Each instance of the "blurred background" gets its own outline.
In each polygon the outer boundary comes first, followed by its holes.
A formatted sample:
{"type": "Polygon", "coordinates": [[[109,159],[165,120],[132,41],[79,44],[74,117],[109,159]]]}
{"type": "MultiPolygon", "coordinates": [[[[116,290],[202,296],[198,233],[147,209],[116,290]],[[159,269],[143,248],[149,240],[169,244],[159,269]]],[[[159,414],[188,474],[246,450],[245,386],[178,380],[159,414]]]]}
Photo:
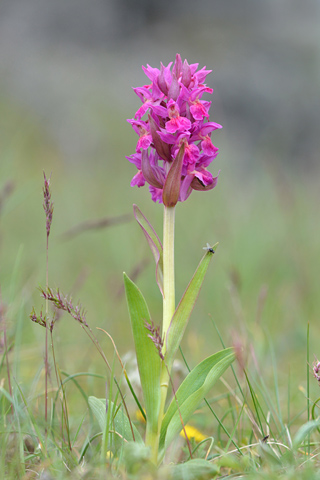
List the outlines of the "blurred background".
{"type": "MultiPolygon", "coordinates": [[[[52,175],[52,195],[55,206],[49,253],[49,284],[79,299],[88,312],[87,319],[92,328],[100,326],[113,336],[122,356],[133,347],[122,287],[122,271],[134,275],[146,298],[155,322],[160,323],[161,298],[154,280],[154,265],[143,236],[132,218],[132,204],[137,203],[161,235],[162,225],[162,207],[152,203],[147,189],[130,188],[129,183],[136,170],[124,157],[134,152],[136,137],[126,119],[132,118],[140,103],[131,87],[148,83],[140,65],[158,66],[173,61],[177,52],[189,61],[214,70],[206,81],[214,90],[211,119],[225,127],[211,137],[220,151],[211,172],[221,171],[217,188],[207,193],[194,192],[188,201],[177,208],[176,240],[177,298],[181,296],[203,253],[202,246],[220,241],[219,249],[209,272],[184,340],[184,349],[192,365],[221,346],[212,321],[216,322],[226,343],[239,342],[251,358],[261,358],[265,368],[272,357],[271,341],[284,379],[291,372],[298,387],[305,388],[307,325],[310,321],[311,341],[310,352],[319,356],[320,300],[318,292],[320,229],[319,225],[320,83],[320,3],[316,0],[197,0],[156,1],[152,0],[0,0],[0,282],[11,341],[22,348],[15,350],[15,364],[22,378],[27,378],[42,366],[44,331],[28,319],[33,304],[39,311],[43,305],[36,286],[45,284],[45,221],[42,205],[43,170],[52,175]],[[84,222],[116,217],[130,215],[108,228],[92,229],[66,236],[65,232],[84,222]]],[[[71,318],[63,317],[55,329],[59,363],[71,373],[83,369],[104,372],[104,366],[78,325],[71,318]]],[[[112,358],[112,344],[102,333],[97,333],[103,347],[112,358]]]]}

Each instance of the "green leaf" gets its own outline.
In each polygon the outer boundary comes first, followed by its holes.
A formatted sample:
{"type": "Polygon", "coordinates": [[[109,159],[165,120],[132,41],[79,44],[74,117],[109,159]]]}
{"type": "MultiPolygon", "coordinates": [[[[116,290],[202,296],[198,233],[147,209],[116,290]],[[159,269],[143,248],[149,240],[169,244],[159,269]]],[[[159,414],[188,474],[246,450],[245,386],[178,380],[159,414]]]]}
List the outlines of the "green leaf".
{"type": "Polygon", "coordinates": [[[218,244],[215,244],[212,248],[208,248],[206,253],[200,262],[189,284],[186,289],[184,294],[173,316],[167,333],[166,344],[166,354],[165,358],[169,371],[170,371],[175,355],[180,344],[189,319],[200,291],[208,266],[218,244]]]}
{"type": "Polygon", "coordinates": [[[171,467],[169,475],[167,478],[174,480],[210,480],[214,477],[219,474],[219,467],[213,464],[208,461],[201,459],[193,459],[185,463],[171,467]]]}
{"type": "Polygon", "coordinates": [[[129,278],[125,273],[124,280],[127,300],[133,334],[141,383],[145,404],[147,423],[147,434],[151,432],[156,433],[158,428],[158,420],[160,405],[160,358],[157,350],[153,342],[148,336],[149,332],[145,326],[146,322],[150,323],[150,314],[146,303],[142,294],[138,288],[129,278]]]}
{"type": "MultiPolygon", "coordinates": [[[[139,432],[136,427],[131,423],[134,435],[134,439],[133,437],[131,428],[129,420],[121,408],[118,408],[114,413],[115,407],[114,402],[109,402],[109,409],[111,409],[112,415],[110,427],[112,431],[113,429],[118,433],[114,435],[114,443],[117,450],[122,444],[124,440],[129,442],[134,441],[138,443],[143,445],[144,443],[139,432]]],[[[103,433],[105,431],[107,418],[106,405],[106,399],[99,399],[91,395],[88,400],[91,409],[94,415],[97,420],[103,433]]]]}
{"type": "Polygon", "coordinates": [[[176,435],[178,435],[182,428],[180,415],[185,425],[188,422],[195,410],[214,384],[230,365],[235,357],[234,353],[232,348],[228,348],[217,353],[205,359],[192,370],[181,384],[170,404],[162,422],[160,441],[160,449],[166,449],[176,435]]]}
{"type": "Polygon", "coordinates": [[[306,437],[312,433],[312,431],[320,426],[320,419],[316,420],[309,421],[300,427],[295,436],[292,443],[293,443],[293,449],[297,449],[306,438],[306,437]]]}
{"type": "Polygon", "coordinates": [[[156,280],[161,293],[163,296],[163,248],[160,240],[154,229],[151,224],[136,205],[133,205],[134,214],[135,218],[139,224],[146,238],[155,260],[156,264],[156,280]]]}

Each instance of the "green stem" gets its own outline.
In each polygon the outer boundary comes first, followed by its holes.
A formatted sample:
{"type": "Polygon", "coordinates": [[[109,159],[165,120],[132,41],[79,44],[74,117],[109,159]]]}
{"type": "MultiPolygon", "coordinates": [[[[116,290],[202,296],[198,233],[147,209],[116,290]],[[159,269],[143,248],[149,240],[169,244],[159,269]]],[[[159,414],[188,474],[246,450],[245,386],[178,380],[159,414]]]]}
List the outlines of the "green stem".
{"type": "Polygon", "coordinates": [[[164,342],[165,342],[168,329],[175,310],[175,289],[174,266],[174,233],[175,211],[175,207],[164,207],[164,216],[163,239],[163,313],[163,318],[162,335],[164,342]]]}
{"type": "MultiPolygon", "coordinates": [[[[48,302],[49,304],[48,298],[46,298],[46,322],[45,345],[45,423],[46,441],[47,439],[47,430],[48,424],[47,426],[48,416],[48,361],[48,343],[49,321],[49,307],[48,302]]],[[[46,247],[46,291],[48,291],[48,257],[49,239],[49,235],[47,232],[46,247]]]]}
{"type": "MultiPolygon", "coordinates": [[[[174,234],[175,212],[175,207],[168,207],[164,206],[164,213],[163,236],[163,319],[162,330],[163,348],[162,353],[165,354],[166,346],[166,336],[173,316],[175,311],[175,289],[174,266],[174,234]]],[[[156,436],[148,437],[148,442],[151,448],[152,454],[152,459],[156,465],[158,462],[158,454],[161,426],[163,418],[169,383],[170,373],[167,369],[164,361],[162,361],[160,381],[161,394],[158,427],[158,431],[156,436]]]]}

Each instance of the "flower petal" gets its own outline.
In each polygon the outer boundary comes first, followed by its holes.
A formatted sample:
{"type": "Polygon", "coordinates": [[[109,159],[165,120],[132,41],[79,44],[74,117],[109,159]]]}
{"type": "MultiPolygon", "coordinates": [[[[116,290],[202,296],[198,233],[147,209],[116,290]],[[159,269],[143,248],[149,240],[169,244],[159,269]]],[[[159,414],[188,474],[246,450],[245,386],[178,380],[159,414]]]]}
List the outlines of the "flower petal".
{"type": "MultiPolygon", "coordinates": [[[[201,191],[205,191],[213,189],[217,184],[218,179],[220,171],[219,172],[217,177],[215,177],[211,178],[211,183],[210,183],[206,185],[200,180],[198,176],[193,179],[191,183],[191,187],[195,190],[201,191]]],[[[201,178],[204,179],[204,177],[201,178]]]]}

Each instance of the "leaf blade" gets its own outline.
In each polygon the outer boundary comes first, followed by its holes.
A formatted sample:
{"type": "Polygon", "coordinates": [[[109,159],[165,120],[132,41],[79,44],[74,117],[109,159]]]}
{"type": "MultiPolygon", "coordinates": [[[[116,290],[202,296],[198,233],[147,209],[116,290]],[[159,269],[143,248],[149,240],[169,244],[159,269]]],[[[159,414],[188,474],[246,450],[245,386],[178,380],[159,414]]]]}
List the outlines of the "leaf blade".
{"type": "Polygon", "coordinates": [[[308,435],[310,435],[313,431],[314,430],[320,426],[320,419],[316,419],[318,420],[311,420],[302,425],[296,433],[292,443],[293,443],[293,449],[295,450],[299,448],[299,447],[308,435]]]}
{"type": "Polygon", "coordinates": [[[201,260],[178,305],[171,321],[168,331],[166,341],[166,355],[165,359],[169,369],[170,370],[175,355],[179,347],[189,319],[200,291],[206,273],[211,259],[214,253],[217,243],[212,248],[208,249],[206,253],[201,260]]]}
{"type": "Polygon", "coordinates": [[[158,417],[160,406],[160,358],[155,346],[152,341],[148,336],[148,330],[146,329],[145,322],[150,322],[150,314],[146,303],[142,294],[138,288],[129,278],[125,273],[124,279],[127,301],[136,351],[138,366],[145,405],[147,420],[147,429],[156,433],[158,426],[158,417]]]}
{"type": "Polygon", "coordinates": [[[166,449],[173,439],[181,431],[181,416],[185,425],[195,410],[211,388],[232,362],[235,357],[234,352],[232,348],[228,348],[208,357],[195,367],[184,380],[177,391],[168,408],[164,417],[161,428],[160,445],[162,449],[166,449]]]}

